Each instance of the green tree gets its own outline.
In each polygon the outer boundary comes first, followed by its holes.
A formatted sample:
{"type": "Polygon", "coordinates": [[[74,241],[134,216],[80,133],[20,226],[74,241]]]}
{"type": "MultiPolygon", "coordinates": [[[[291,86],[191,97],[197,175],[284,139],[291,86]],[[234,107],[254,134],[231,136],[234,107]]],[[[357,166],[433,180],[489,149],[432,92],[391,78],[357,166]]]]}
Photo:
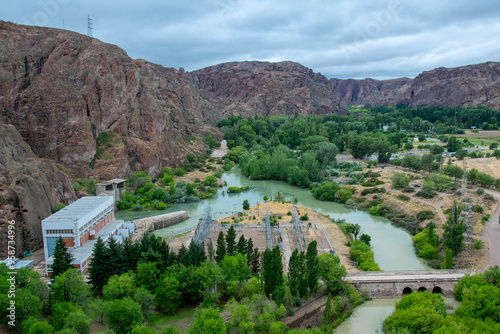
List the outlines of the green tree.
{"type": "Polygon", "coordinates": [[[310,242],[307,249],[306,258],[306,266],[307,286],[310,291],[314,292],[317,290],[319,274],[317,250],[317,243],[315,239],[314,241],[310,242]]]}
{"type": "Polygon", "coordinates": [[[453,269],[454,265],[453,260],[453,252],[451,249],[447,248],[445,251],[444,256],[444,260],[442,264],[442,269],[453,269]]]}
{"type": "Polygon", "coordinates": [[[323,281],[326,285],[328,291],[336,295],[345,288],[345,284],[344,279],[347,274],[345,267],[340,263],[340,259],[336,256],[332,254],[328,253],[324,253],[318,257],[318,269],[319,275],[323,281]]]}
{"type": "Polygon", "coordinates": [[[92,284],[97,291],[102,291],[102,289],[111,275],[109,274],[107,266],[108,261],[106,248],[104,243],[100,237],[98,237],[94,245],[93,250],[93,256],[90,262],[90,267],[88,271],[91,284],[92,284]]]}
{"type": "Polygon", "coordinates": [[[71,262],[75,259],[68,250],[62,237],[60,235],[56,242],[53,254],[54,258],[52,266],[51,280],[52,279],[72,268],[71,262]]]}
{"type": "Polygon", "coordinates": [[[452,250],[454,256],[460,253],[464,246],[464,238],[463,234],[465,230],[464,224],[460,221],[459,208],[456,201],[455,201],[451,209],[450,215],[446,223],[443,227],[444,228],[444,232],[443,236],[444,240],[443,245],[452,250]]]}
{"type": "Polygon", "coordinates": [[[207,259],[212,262],[215,261],[215,252],[213,243],[211,237],[207,245],[207,259]]]}
{"type": "Polygon", "coordinates": [[[459,142],[455,136],[450,136],[448,140],[447,147],[447,151],[450,152],[457,152],[460,148],[461,150],[461,146],[459,142]]]}
{"type": "Polygon", "coordinates": [[[145,288],[140,287],[136,289],[133,299],[136,302],[141,306],[142,313],[145,319],[148,320],[148,318],[150,311],[154,308],[155,302],[155,296],[151,293],[145,288]]]}
{"type": "Polygon", "coordinates": [[[359,240],[362,242],[363,242],[369,246],[371,246],[371,236],[367,234],[363,234],[361,235],[359,240]]]}
{"type": "Polygon", "coordinates": [[[215,259],[217,263],[221,263],[224,258],[226,254],[226,246],[224,233],[221,231],[220,230],[217,240],[217,246],[215,259]]]}
{"type": "Polygon", "coordinates": [[[292,296],[292,297],[296,297],[298,293],[300,281],[300,277],[301,273],[300,274],[299,259],[299,254],[298,249],[295,249],[294,252],[293,251],[289,260],[288,277],[288,281],[290,292],[292,296]]]}
{"type": "Polygon", "coordinates": [[[89,296],[89,287],[84,281],[84,279],[79,270],[73,268],[58,276],[56,278],[54,282],[51,286],[53,292],[54,300],[58,302],[71,302],[78,305],[82,305],[86,303],[89,296]]]}
{"type": "Polygon", "coordinates": [[[247,262],[249,266],[251,266],[253,250],[254,247],[252,238],[249,238],[246,242],[246,248],[244,253],[242,254],[245,254],[247,258],[247,262]]]}
{"type": "Polygon", "coordinates": [[[239,239],[237,245],[237,249],[238,253],[239,253],[246,256],[247,252],[247,242],[243,234],[242,234],[239,239]]]}
{"type": "Polygon", "coordinates": [[[253,276],[260,272],[260,258],[261,256],[259,251],[257,247],[254,247],[253,254],[252,252],[252,257],[250,265],[253,276]]]}
{"type": "Polygon", "coordinates": [[[409,186],[409,180],[407,176],[402,173],[394,173],[392,177],[391,178],[392,184],[392,188],[395,189],[404,189],[409,186]]]}
{"type": "Polygon", "coordinates": [[[117,334],[122,334],[129,333],[132,329],[134,327],[143,323],[144,322],[144,318],[141,311],[141,306],[137,303],[133,301],[129,296],[124,298],[115,300],[109,303],[106,313],[107,318],[109,327],[117,334]]]}
{"type": "Polygon", "coordinates": [[[204,246],[195,242],[191,242],[188,249],[186,256],[187,256],[187,265],[198,266],[204,261],[206,260],[206,256],[204,248],[204,246]]]}
{"type": "Polygon", "coordinates": [[[104,323],[104,318],[106,311],[108,302],[102,299],[96,298],[91,301],[91,302],[88,306],[89,313],[92,315],[93,319],[97,319],[102,326],[104,323]]]}
{"type": "Polygon", "coordinates": [[[69,313],[66,318],[64,328],[69,329],[73,329],[79,334],[89,334],[91,327],[91,319],[80,309],[69,313]]]}
{"type": "Polygon", "coordinates": [[[138,265],[135,279],[138,286],[141,287],[141,286],[146,288],[150,291],[154,291],[157,285],[157,279],[159,275],[160,271],[157,267],[155,262],[146,262],[148,263],[143,262],[138,265]]]}
{"type": "Polygon", "coordinates": [[[156,300],[156,304],[159,309],[168,314],[174,314],[177,309],[181,304],[181,300],[182,294],[180,290],[180,283],[175,277],[171,276],[166,276],[155,290],[156,300]]]}
{"type": "Polygon", "coordinates": [[[227,333],[225,322],[220,313],[219,309],[213,308],[197,308],[195,312],[193,324],[188,328],[187,333],[192,334],[223,334],[227,333]]]}
{"type": "Polygon", "coordinates": [[[248,266],[246,256],[240,253],[233,256],[227,255],[219,265],[224,273],[225,278],[227,282],[232,281],[236,281],[241,283],[247,280],[251,277],[251,270],[248,266]]]}
{"type": "Polygon", "coordinates": [[[229,229],[227,231],[225,236],[226,244],[226,254],[232,256],[237,254],[236,239],[236,232],[233,226],[231,225],[229,229]]]}
{"type": "Polygon", "coordinates": [[[134,295],[136,288],[136,284],[134,278],[131,274],[127,273],[119,276],[117,275],[112,276],[104,287],[103,290],[103,295],[105,299],[110,300],[118,299],[126,297],[131,297],[134,295]]]}
{"type": "Polygon", "coordinates": [[[243,202],[243,210],[249,210],[250,206],[249,202],[246,198],[243,202]]]}

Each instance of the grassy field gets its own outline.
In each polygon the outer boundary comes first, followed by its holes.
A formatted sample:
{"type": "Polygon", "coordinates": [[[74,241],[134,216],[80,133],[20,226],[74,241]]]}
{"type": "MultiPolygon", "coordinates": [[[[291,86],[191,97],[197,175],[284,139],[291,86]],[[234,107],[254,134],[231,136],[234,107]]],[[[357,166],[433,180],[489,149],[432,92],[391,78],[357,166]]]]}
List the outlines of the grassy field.
{"type": "Polygon", "coordinates": [[[168,326],[176,327],[184,331],[191,324],[194,319],[195,306],[187,306],[180,309],[173,315],[168,315],[157,312],[152,312],[149,319],[150,326],[159,329],[168,326]]]}
{"type": "Polygon", "coordinates": [[[479,131],[478,133],[468,132],[466,134],[460,135],[456,135],[456,137],[462,138],[466,138],[475,145],[482,146],[490,146],[491,143],[496,142],[498,143],[500,140],[500,131],[479,131]]]}

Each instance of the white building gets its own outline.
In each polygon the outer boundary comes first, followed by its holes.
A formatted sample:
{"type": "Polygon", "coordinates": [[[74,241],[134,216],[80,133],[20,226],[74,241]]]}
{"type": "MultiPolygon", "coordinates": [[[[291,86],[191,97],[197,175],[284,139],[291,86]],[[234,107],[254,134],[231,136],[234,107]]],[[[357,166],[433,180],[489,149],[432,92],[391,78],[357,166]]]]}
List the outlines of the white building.
{"type": "Polygon", "coordinates": [[[50,275],[56,241],[61,236],[74,258],[72,265],[82,271],[82,273],[86,273],[92,254],[93,248],[97,238],[101,237],[105,243],[112,236],[118,234],[119,230],[124,228],[133,233],[136,226],[132,223],[125,223],[121,221],[114,220],[114,201],[112,196],[105,196],[89,197],[91,196],[82,198],[43,220],[42,221],[42,228],[46,268],[47,275],[50,275]]]}

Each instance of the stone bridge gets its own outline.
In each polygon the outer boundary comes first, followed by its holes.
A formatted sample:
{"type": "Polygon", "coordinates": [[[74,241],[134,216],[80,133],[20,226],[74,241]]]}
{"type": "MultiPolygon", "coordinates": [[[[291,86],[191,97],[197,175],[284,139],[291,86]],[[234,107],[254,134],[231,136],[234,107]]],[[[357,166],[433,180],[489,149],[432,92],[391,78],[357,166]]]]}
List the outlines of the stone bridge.
{"type": "Polygon", "coordinates": [[[433,293],[439,293],[446,297],[453,297],[454,285],[469,271],[463,270],[442,270],[438,271],[405,271],[383,272],[366,272],[352,273],[347,275],[346,280],[360,292],[369,298],[375,299],[382,298],[398,298],[410,293],[414,292],[427,290],[433,293]]]}

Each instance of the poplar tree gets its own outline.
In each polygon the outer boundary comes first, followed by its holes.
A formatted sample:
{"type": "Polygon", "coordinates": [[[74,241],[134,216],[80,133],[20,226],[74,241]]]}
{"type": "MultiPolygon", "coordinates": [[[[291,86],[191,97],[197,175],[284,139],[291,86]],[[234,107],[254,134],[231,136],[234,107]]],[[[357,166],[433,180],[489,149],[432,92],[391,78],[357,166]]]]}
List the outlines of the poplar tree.
{"type": "Polygon", "coordinates": [[[233,226],[230,226],[230,227],[227,231],[225,239],[226,239],[226,254],[230,256],[233,256],[237,254],[236,239],[236,232],[233,226]]]}
{"type": "Polygon", "coordinates": [[[90,262],[90,267],[88,271],[91,283],[98,292],[102,291],[103,286],[106,284],[110,276],[111,276],[108,270],[108,259],[105,245],[101,238],[102,237],[98,237],[94,245],[93,252],[93,256],[90,262]]]}
{"type": "Polygon", "coordinates": [[[60,235],[56,242],[54,252],[54,258],[52,266],[52,270],[51,279],[55,279],[59,275],[65,272],[72,267],[71,263],[74,259],[70,252],[68,250],[63,239],[60,235]]]}
{"type": "Polygon", "coordinates": [[[307,286],[306,265],[306,255],[304,251],[301,251],[299,255],[298,262],[298,271],[299,275],[298,290],[299,296],[302,298],[306,296],[307,292],[308,284],[307,286]]]}
{"type": "Polygon", "coordinates": [[[306,255],[306,274],[307,278],[306,280],[307,286],[311,292],[316,291],[318,283],[319,275],[318,265],[317,250],[317,244],[316,240],[309,243],[306,255]]]}
{"type": "Polygon", "coordinates": [[[290,260],[289,258],[288,279],[291,296],[295,298],[296,297],[298,293],[298,289],[300,281],[299,254],[298,249],[295,249],[291,255],[290,260]]]}
{"type": "Polygon", "coordinates": [[[226,249],[224,233],[221,231],[220,230],[217,240],[217,246],[215,259],[217,263],[221,263],[224,258],[226,254],[226,249]]]}
{"type": "Polygon", "coordinates": [[[215,253],[214,246],[212,240],[213,239],[209,239],[209,241],[207,245],[207,252],[208,260],[212,262],[215,260],[215,253]]]}
{"type": "Polygon", "coordinates": [[[249,238],[246,245],[246,249],[244,254],[247,256],[247,262],[250,267],[252,262],[253,248],[253,242],[251,238],[249,238]]]}
{"type": "Polygon", "coordinates": [[[272,249],[267,248],[266,249],[263,254],[263,266],[262,277],[264,281],[264,291],[267,297],[269,298],[270,294],[273,292],[274,288],[274,282],[273,275],[274,277],[273,268],[273,254],[271,250],[272,249]]]}

